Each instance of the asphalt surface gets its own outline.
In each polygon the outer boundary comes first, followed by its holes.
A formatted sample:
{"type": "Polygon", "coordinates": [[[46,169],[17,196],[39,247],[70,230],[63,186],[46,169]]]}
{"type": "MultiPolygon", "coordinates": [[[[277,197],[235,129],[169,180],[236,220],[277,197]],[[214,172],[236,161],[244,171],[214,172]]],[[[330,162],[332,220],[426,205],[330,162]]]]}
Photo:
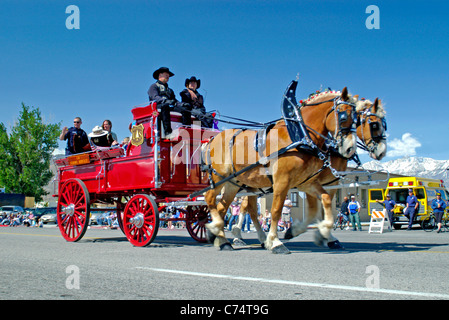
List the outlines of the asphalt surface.
{"type": "Polygon", "coordinates": [[[200,244],[193,240],[185,230],[160,230],[155,240],[150,246],[143,248],[133,247],[119,230],[89,229],[82,240],[76,243],[66,242],[60,235],[57,227],[34,228],[18,227],[0,227],[0,263],[2,275],[0,279],[0,299],[26,300],[179,300],[184,302],[207,300],[238,301],[249,302],[283,300],[314,300],[341,299],[364,300],[380,299],[385,300],[423,299],[430,300],[449,299],[449,233],[425,232],[419,229],[409,231],[401,230],[380,234],[368,234],[366,227],[363,232],[338,230],[333,233],[344,245],[346,249],[335,251],[313,245],[313,230],[284,243],[292,253],[288,255],[275,255],[259,246],[255,233],[243,233],[248,245],[229,252],[222,252],[209,244],[200,244]]]}

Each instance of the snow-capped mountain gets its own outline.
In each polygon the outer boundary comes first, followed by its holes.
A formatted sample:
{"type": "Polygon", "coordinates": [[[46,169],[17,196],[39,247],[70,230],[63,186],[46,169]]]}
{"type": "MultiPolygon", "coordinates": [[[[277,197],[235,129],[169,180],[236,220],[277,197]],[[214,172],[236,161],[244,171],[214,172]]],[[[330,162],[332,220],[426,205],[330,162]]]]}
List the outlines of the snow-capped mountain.
{"type": "Polygon", "coordinates": [[[391,173],[407,176],[413,176],[425,178],[441,179],[448,183],[449,183],[449,160],[435,160],[431,158],[421,157],[404,157],[399,159],[393,160],[387,162],[371,161],[363,164],[363,168],[378,171],[385,170],[391,173]]]}

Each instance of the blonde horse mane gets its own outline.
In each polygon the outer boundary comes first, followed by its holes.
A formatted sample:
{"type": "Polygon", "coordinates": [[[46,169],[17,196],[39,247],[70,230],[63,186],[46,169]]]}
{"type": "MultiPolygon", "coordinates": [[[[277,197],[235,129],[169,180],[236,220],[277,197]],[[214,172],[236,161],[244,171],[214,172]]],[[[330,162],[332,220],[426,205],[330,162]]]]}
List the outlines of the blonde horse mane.
{"type": "MultiPolygon", "coordinates": [[[[307,99],[303,100],[300,101],[301,104],[305,104],[305,105],[309,104],[313,104],[318,102],[323,101],[329,100],[341,95],[341,91],[325,91],[321,92],[318,92],[309,96],[307,99]]],[[[358,96],[353,96],[349,93],[349,102],[352,103],[357,103],[358,99],[358,96]]]]}
{"type": "MultiPolygon", "coordinates": [[[[370,108],[373,104],[373,102],[372,101],[363,99],[364,100],[358,100],[357,98],[356,105],[356,112],[359,113],[365,111],[365,110],[370,108]]],[[[382,104],[379,99],[379,101],[375,115],[379,117],[379,118],[383,118],[386,116],[386,112],[382,104]]]]}

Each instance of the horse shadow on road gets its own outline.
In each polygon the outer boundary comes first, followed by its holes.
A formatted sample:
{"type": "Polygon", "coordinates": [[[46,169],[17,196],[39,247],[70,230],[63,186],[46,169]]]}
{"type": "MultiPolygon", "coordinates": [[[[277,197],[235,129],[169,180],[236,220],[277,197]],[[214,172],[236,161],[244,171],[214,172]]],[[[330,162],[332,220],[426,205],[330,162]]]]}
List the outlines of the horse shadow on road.
{"type": "MultiPolygon", "coordinates": [[[[320,252],[330,254],[347,254],[363,252],[376,252],[380,253],[385,252],[433,252],[438,251],[449,252],[449,245],[446,243],[422,243],[416,242],[401,243],[392,241],[386,242],[361,242],[347,241],[341,242],[345,249],[333,250],[326,247],[320,247],[315,245],[313,241],[303,240],[305,241],[296,241],[292,240],[286,241],[282,241],[292,254],[297,253],[318,253],[320,252]]],[[[167,234],[157,235],[155,239],[150,245],[144,248],[168,248],[191,247],[210,247],[214,244],[206,243],[202,243],[195,240],[187,234],[175,233],[177,234],[167,234]]],[[[81,241],[91,243],[114,243],[129,242],[125,236],[118,236],[114,237],[105,237],[85,238],[81,241]]],[[[257,239],[252,238],[243,240],[247,245],[233,245],[233,249],[241,251],[253,250],[265,250],[261,245],[257,239]]],[[[232,244],[232,239],[228,239],[230,240],[232,244]]]]}
{"type": "Polygon", "coordinates": [[[444,251],[449,253],[448,244],[422,243],[400,243],[394,242],[372,243],[348,242],[341,243],[345,248],[337,250],[332,250],[325,247],[318,247],[312,242],[304,242],[286,242],[285,244],[292,253],[317,252],[323,252],[331,254],[347,254],[363,252],[376,252],[380,253],[385,252],[424,252],[428,251],[431,252],[436,249],[445,247],[444,251]]]}
{"type": "MultiPolygon", "coordinates": [[[[157,235],[153,242],[145,248],[170,248],[192,246],[199,246],[206,245],[210,246],[210,244],[197,242],[188,235],[174,234],[176,235],[157,235]]],[[[125,236],[120,236],[116,237],[105,237],[85,238],[81,241],[89,243],[115,243],[128,242],[131,247],[132,245],[125,236]]]]}

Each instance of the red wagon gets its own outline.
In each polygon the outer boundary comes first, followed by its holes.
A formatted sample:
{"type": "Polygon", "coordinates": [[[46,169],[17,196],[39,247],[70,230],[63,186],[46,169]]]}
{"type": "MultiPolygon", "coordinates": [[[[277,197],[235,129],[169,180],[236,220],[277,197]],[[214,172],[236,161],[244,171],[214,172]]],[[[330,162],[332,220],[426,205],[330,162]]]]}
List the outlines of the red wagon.
{"type": "Polygon", "coordinates": [[[200,170],[201,144],[217,134],[218,130],[198,126],[184,127],[180,123],[181,115],[175,112],[171,112],[172,128],[179,133],[177,139],[169,140],[162,139],[156,103],[151,103],[147,106],[134,108],[131,129],[132,136],[126,152],[121,148],[99,148],[93,151],[61,158],[54,161],[58,168],[57,215],[59,228],[63,237],[68,241],[78,241],[84,236],[89,224],[91,206],[96,203],[116,204],[117,218],[121,229],[132,244],[136,246],[148,246],[157,235],[160,220],[159,213],[166,203],[177,203],[184,206],[177,209],[183,211],[187,230],[194,239],[201,242],[206,241],[205,232],[205,224],[208,220],[208,209],[204,201],[199,200],[185,201],[189,195],[209,186],[208,175],[200,170]]]}

